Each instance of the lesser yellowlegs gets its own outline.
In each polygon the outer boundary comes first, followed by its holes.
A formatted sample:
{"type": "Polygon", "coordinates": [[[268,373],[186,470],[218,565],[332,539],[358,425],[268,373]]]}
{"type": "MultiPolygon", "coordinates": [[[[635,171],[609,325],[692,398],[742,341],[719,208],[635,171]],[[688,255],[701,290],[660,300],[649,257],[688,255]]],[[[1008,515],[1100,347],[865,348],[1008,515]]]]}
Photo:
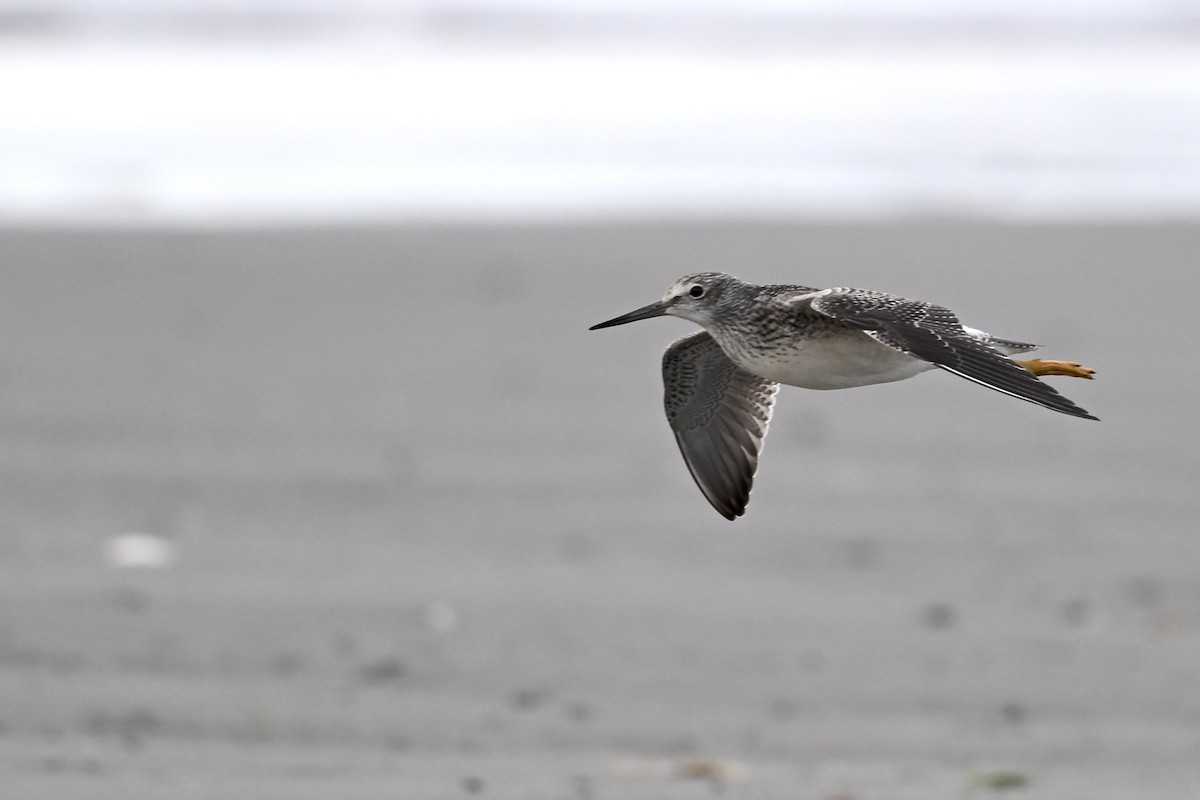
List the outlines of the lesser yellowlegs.
{"type": "Polygon", "coordinates": [[[1071,416],[1097,419],[1039,379],[1039,374],[1091,378],[1093,371],[1069,361],[1015,360],[1008,356],[1033,350],[1036,345],[999,338],[961,324],[950,309],[881,292],[848,288],[816,289],[802,286],[749,284],[725,273],[690,274],[678,280],[660,301],[596,325],[593,330],[664,315],[679,316],[704,328],[670,344],[662,359],[665,411],[687,466],[701,491],[719,513],[731,520],[744,513],[780,383],[812,389],[840,389],[901,380],[937,367],[1001,392],[1071,416]]]}

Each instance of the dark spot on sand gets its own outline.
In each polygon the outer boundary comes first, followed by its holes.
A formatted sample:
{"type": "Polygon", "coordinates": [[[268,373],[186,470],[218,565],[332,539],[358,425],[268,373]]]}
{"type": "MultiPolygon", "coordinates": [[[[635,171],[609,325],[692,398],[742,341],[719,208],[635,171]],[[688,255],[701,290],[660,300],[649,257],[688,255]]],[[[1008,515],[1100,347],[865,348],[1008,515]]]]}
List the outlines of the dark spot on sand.
{"type": "Polygon", "coordinates": [[[1001,716],[1005,723],[1011,726],[1018,726],[1022,724],[1027,720],[1028,714],[1027,708],[1021,703],[1014,701],[1010,701],[1003,704],[1000,709],[1001,716]]]}
{"type": "Polygon", "coordinates": [[[1072,598],[1062,603],[1061,613],[1064,624],[1070,628],[1077,629],[1086,625],[1091,616],[1091,603],[1084,598],[1072,598]]]}
{"type": "Polygon", "coordinates": [[[42,771],[47,773],[56,774],[64,772],[66,768],[66,762],[60,758],[52,756],[48,756],[41,759],[41,767],[42,771]]]}
{"type": "Polygon", "coordinates": [[[846,568],[853,570],[867,571],[877,566],[879,558],[879,545],[877,541],[868,537],[858,537],[846,541],[843,546],[843,556],[846,568]]]}
{"type": "Polygon", "coordinates": [[[1154,576],[1134,576],[1129,580],[1126,589],[1126,594],[1130,603],[1135,606],[1144,609],[1155,608],[1161,604],[1163,592],[1161,584],[1154,576]]]}
{"type": "Polygon", "coordinates": [[[124,712],[102,711],[93,711],[83,719],[83,728],[88,734],[95,737],[116,737],[127,750],[136,750],[141,748],[145,739],[161,729],[162,723],[158,716],[152,712],[142,709],[135,709],[124,712]]]}
{"type": "Polygon", "coordinates": [[[585,564],[593,560],[596,552],[596,544],[585,535],[577,533],[570,533],[563,536],[559,544],[559,548],[562,559],[567,563],[576,564],[585,564]]]}
{"type": "Polygon", "coordinates": [[[273,674],[282,677],[286,677],[294,675],[302,670],[304,666],[304,659],[302,655],[294,651],[279,651],[271,660],[270,665],[270,669],[273,674]]]}
{"type": "Polygon", "coordinates": [[[582,723],[589,721],[593,716],[593,711],[590,705],[582,701],[572,701],[565,704],[563,708],[563,712],[565,717],[573,722],[582,723]]]}
{"type": "Polygon", "coordinates": [[[359,675],[364,685],[375,686],[394,682],[403,678],[407,673],[407,669],[404,663],[400,658],[393,656],[387,656],[360,666],[359,675]]]}
{"type": "Polygon", "coordinates": [[[953,606],[945,603],[935,603],[926,607],[922,613],[922,622],[925,627],[931,630],[946,630],[955,626],[957,622],[957,612],[953,606]]]}
{"type": "Polygon", "coordinates": [[[1028,787],[1030,781],[1028,777],[1020,773],[1009,771],[998,771],[977,775],[971,781],[972,786],[998,791],[1028,787]]]}
{"type": "Polygon", "coordinates": [[[768,709],[769,716],[774,720],[782,722],[794,719],[799,715],[799,704],[791,698],[785,697],[777,697],[770,701],[768,709]]]}
{"type": "Polygon", "coordinates": [[[132,614],[137,614],[146,610],[150,601],[148,595],[143,591],[130,587],[122,587],[113,591],[111,599],[114,607],[121,612],[132,614]]]}
{"type": "Polygon", "coordinates": [[[520,711],[531,711],[544,704],[549,698],[549,692],[543,689],[529,688],[519,688],[511,692],[509,700],[513,708],[520,711]]]}
{"type": "Polygon", "coordinates": [[[594,800],[595,795],[593,790],[591,777],[585,775],[578,775],[574,777],[573,782],[579,800],[594,800]]]}

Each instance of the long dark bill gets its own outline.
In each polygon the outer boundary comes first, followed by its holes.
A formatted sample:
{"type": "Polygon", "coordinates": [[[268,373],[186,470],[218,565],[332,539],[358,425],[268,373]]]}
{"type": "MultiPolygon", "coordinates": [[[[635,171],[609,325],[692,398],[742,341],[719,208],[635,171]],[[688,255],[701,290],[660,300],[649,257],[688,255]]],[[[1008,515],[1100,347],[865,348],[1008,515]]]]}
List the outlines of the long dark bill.
{"type": "Polygon", "coordinates": [[[645,319],[661,316],[666,313],[666,306],[660,301],[654,303],[590,327],[589,330],[594,330],[611,327],[645,319]]]}

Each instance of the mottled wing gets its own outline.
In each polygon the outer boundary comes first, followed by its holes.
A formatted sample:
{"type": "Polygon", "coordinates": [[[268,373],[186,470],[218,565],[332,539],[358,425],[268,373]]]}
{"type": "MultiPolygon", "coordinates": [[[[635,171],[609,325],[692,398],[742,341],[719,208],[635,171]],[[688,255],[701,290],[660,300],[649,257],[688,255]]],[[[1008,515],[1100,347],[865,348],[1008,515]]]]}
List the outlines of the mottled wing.
{"type": "Polygon", "coordinates": [[[1090,419],[1096,418],[1069,400],[998,350],[965,331],[955,314],[947,308],[879,292],[841,288],[816,293],[811,302],[812,310],[861,329],[881,343],[929,362],[943,369],[993,389],[1065,414],[1090,419]]]}
{"type": "Polygon", "coordinates": [[[744,513],[779,385],[738,368],[706,332],[697,332],[676,341],[667,348],[663,358],[664,402],[667,417],[687,466],[697,485],[716,510],[731,521],[744,513]]]}

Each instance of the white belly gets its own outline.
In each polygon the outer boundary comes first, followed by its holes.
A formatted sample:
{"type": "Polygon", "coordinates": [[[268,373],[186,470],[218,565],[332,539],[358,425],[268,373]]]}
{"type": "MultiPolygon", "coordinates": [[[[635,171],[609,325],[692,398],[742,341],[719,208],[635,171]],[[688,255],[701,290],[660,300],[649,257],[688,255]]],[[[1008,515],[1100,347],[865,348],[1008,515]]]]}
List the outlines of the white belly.
{"type": "Polygon", "coordinates": [[[817,339],[805,339],[783,348],[774,348],[768,354],[725,351],[742,368],[768,379],[787,385],[819,390],[840,389],[902,380],[934,368],[930,363],[913,357],[881,344],[863,333],[855,331],[817,339]]]}

